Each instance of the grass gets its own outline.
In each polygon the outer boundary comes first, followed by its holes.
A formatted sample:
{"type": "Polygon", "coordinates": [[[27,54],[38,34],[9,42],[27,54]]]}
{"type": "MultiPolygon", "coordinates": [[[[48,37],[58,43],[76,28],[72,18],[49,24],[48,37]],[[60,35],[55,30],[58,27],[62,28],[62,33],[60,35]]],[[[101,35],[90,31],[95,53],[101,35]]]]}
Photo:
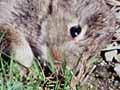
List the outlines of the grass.
{"type": "MultiPolygon", "coordinates": [[[[63,62],[60,72],[57,72],[53,63],[53,58],[51,56],[50,52],[48,52],[48,57],[49,63],[48,67],[44,69],[41,65],[38,64],[37,60],[34,60],[33,64],[31,68],[30,69],[29,67],[30,71],[26,78],[21,77],[19,70],[18,71],[19,64],[15,62],[14,58],[11,54],[11,56],[8,56],[1,52],[0,55],[0,90],[52,90],[68,90],[70,89],[70,85],[69,85],[72,78],[72,74],[71,70],[67,69],[66,64],[67,63],[63,62]]],[[[4,41],[4,37],[5,33],[1,32],[0,33],[0,43],[1,43],[3,39],[4,41]]],[[[2,48],[1,46],[0,48],[2,48]]]]}
{"type": "MultiPolygon", "coordinates": [[[[72,70],[68,69],[65,61],[67,60],[63,54],[63,60],[61,68],[59,72],[57,71],[55,65],[54,67],[53,59],[50,52],[49,53],[49,49],[47,55],[48,55],[48,59],[49,65],[46,65],[49,67],[45,67],[43,68],[38,62],[35,58],[32,66],[33,67],[29,68],[30,73],[26,76],[28,77],[21,77],[19,70],[18,71],[19,64],[15,62],[14,58],[11,54],[11,56],[6,55],[3,53],[1,54],[0,52],[0,90],[73,90],[71,86],[70,85],[72,78],[73,77],[72,70]]],[[[76,85],[75,90],[80,90],[80,84],[76,85]]],[[[3,38],[4,36],[5,35],[0,33],[0,42],[3,38]]],[[[95,62],[94,60],[93,62],[95,62]]]]}
{"type": "MultiPolygon", "coordinates": [[[[30,71],[26,78],[21,78],[20,74],[18,70],[18,66],[20,66],[15,62],[14,61],[12,57],[11,58],[3,59],[0,55],[0,90],[44,90],[42,89],[49,90],[69,90],[70,86],[69,88],[69,83],[72,78],[72,74],[70,69],[69,71],[66,67],[65,63],[63,63],[61,70],[62,71],[58,74],[55,69],[55,67],[51,62],[48,68],[49,72],[48,73],[50,72],[50,74],[46,76],[45,73],[45,72],[41,67],[36,61],[35,59],[32,66],[30,69],[30,71]],[[11,60],[8,60],[9,59],[11,60]]],[[[52,59],[50,56],[49,54],[49,58],[52,59]]]]}

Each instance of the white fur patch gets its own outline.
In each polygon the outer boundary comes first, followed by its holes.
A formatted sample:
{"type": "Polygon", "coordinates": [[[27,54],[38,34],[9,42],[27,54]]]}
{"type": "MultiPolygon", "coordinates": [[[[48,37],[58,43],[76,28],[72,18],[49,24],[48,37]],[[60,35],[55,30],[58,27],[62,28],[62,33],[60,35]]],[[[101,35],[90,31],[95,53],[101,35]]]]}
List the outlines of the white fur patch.
{"type": "Polygon", "coordinates": [[[19,37],[20,41],[18,44],[17,44],[13,42],[12,43],[12,49],[14,57],[15,60],[19,63],[25,66],[25,67],[29,67],[33,64],[32,63],[34,56],[28,42],[26,41],[24,37],[20,36],[19,35],[20,39],[19,37]]]}

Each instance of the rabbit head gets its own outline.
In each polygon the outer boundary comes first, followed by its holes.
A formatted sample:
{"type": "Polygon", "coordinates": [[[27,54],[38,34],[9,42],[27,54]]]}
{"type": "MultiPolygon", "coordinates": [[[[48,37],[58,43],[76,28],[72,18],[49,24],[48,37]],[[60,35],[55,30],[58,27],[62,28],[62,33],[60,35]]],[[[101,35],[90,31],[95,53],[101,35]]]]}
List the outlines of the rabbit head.
{"type": "Polygon", "coordinates": [[[60,61],[64,58],[61,57],[65,55],[65,56],[67,64],[71,69],[80,70],[80,66],[81,68],[83,63],[85,63],[91,56],[95,55],[96,51],[98,51],[106,46],[106,44],[110,42],[113,34],[115,31],[115,19],[113,14],[109,7],[105,4],[104,0],[54,0],[53,3],[52,9],[53,9],[51,14],[48,18],[46,29],[47,31],[47,44],[53,54],[53,57],[58,60],[56,61],[60,61]],[[58,55],[54,55],[55,52],[58,55]],[[82,64],[79,63],[78,62],[80,61],[82,64]],[[81,61],[80,58],[80,57],[82,57],[81,61]],[[79,64],[79,68],[78,65],[78,64],[79,64]]]}

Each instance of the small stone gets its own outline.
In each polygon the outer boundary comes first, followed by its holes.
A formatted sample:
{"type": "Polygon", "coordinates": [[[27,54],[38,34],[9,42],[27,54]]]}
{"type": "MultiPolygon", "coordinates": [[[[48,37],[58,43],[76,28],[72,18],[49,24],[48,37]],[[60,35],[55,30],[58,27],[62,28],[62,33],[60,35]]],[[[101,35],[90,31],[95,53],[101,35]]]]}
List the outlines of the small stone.
{"type": "Polygon", "coordinates": [[[116,64],[114,68],[115,71],[120,78],[120,64],[116,64]]]}

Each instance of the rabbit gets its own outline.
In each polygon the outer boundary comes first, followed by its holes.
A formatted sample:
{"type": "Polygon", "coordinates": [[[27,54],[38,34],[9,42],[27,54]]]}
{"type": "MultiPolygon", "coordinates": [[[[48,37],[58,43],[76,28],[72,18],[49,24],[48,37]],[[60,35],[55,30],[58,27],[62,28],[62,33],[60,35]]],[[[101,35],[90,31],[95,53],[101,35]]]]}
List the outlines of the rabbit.
{"type": "Polygon", "coordinates": [[[79,82],[83,82],[84,77],[88,71],[91,67],[89,66],[87,66],[90,59],[94,56],[99,55],[101,49],[103,49],[106,45],[110,43],[112,39],[112,37],[116,29],[116,20],[112,10],[107,6],[105,1],[103,0],[55,0],[51,3],[53,4],[52,9],[53,9],[51,14],[48,18],[46,30],[48,30],[47,33],[47,45],[49,48],[54,58],[56,63],[59,64],[65,59],[66,64],[68,68],[72,69],[74,74],[77,79],[76,81],[73,81],[73,84],[78,81],[79,82]]]}
{"type": "Polygon", "coordinates": [[[106,4],[104,0],[1,0],[0,3],[0,32],[5,33],[0,45],[4,53],[13,51],[12,52],[14,56],[16,61],[22,65],[27,68],[30,68],[32,64],[34,56],[42,63],[47,66],[46,62],[48,62],[48,61],[47,55],[49,50],[53,58],[53,61],[56,65],[58,69],[61,67],[61,64],[65,57],[66,64],[68,68],[72,69],[74,74],[80,78],[83,74],[85,71],[86,66],[85,65],[90,58],[103,48],[110,42],[115,31],[116,21],[113,13],[110,9],[106,4]]]}
{"type": "Polygon", "coordinates": [[[2,33],[6,33],[4,34],[4,38],[1,42],[1,51],[3,51],[5,53],[12,52],[16,61],[22,65],[29,68],[32,64],[32,62],[34,58],[34,56],[44,58],[44,60],[40,62],[44,62],[46,60],[46,56],[41,54],[44,54],[45,50],[44,40],[43,39],[45,35],[42,29],[45,29],[41,26],[44,25],[44,22],[47,17],[47,14],[49,14],[49,8],[50,0],[45,1],[43,0],[0,0],[0,32],[2,33]]]}
{"type": "Polygon", "coordinates": [[[46,50],[45,35],[44,27],[46,24],[46,19],[50,12],[49,8],[50,6],[51,1],[49,0],[46,1],[42,0],[0,0],[0,33],[1,33],[3,37],[0,42],[0,49],[2,54],[9,55],[13,55],[13,59],[18,63],[20,64],[20,68],[17,69],[20,69],[21,76],[23,76],[27,73],[28,69],[32,66],[32,63],[35,57],[36,58],[42,63],[46,62],[47,58],[46,50]]]}

